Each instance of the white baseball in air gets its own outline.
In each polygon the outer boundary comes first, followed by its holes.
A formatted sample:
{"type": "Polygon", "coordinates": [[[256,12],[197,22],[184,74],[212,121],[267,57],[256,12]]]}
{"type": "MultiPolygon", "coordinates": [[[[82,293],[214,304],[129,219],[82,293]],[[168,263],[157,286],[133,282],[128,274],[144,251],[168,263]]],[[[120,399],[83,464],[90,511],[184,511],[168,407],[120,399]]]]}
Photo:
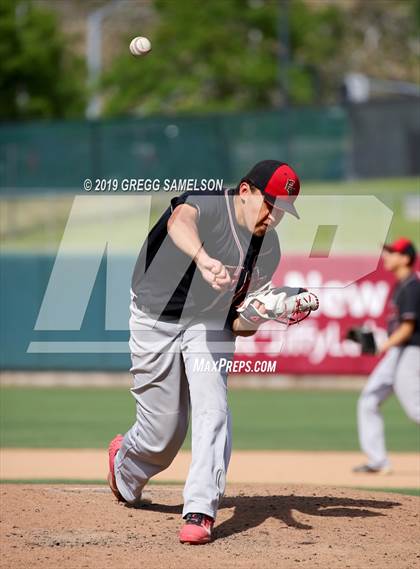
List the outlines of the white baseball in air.
{"type": "Polygon", "coordinates": [[[150,52],[151,48],[151,44],[150,40],[145,37],[138,36],[133,39],[130,44],[130,52],[135,56],[141,56],[145,55],[150,52]]]}

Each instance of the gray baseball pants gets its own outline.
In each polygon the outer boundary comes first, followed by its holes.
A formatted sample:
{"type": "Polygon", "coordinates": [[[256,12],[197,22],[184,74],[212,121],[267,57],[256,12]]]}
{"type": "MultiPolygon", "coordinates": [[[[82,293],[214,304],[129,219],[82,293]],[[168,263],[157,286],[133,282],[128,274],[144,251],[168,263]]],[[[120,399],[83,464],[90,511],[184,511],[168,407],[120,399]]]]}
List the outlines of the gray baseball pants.
{"type": "Polygon", "coordinates": [[[389,466],[385,443],[384,422],[379,406],[393,393],[395,393],[408,417],[419,424],[420,420],[420,347],[414,346],[394,347],[390,349],[376,367],[370,376],[366,385],[362,392],[358,402],[358,427],[360,446],[367,455],[369,465],[375,468],[381,468],[389,466]]]}
{"type": "Polygon", "coordinates": [[[188,428],[190,412],[192,420],[192,460],[184,491],[184,503],[183,516],[191,512],[200,512],[215,518],[219,502],[225,490],[225,480],[231,452],[231,422],[227,399],[227,375],[223,364],[233,358],[235,337],[231,331],[220,329],[217,323],[197,320],[184,324],[160,322],[142,311],[132,301],[130,323],[130,345],[134,386],[131,391],[136,401],[136,422],[126,434],[115,461],[115,472],[118,490],[127,502],[134,503],[140,498],[142,490],[149,479],[168,467],[175,457],[184,441],[188,428]]]}

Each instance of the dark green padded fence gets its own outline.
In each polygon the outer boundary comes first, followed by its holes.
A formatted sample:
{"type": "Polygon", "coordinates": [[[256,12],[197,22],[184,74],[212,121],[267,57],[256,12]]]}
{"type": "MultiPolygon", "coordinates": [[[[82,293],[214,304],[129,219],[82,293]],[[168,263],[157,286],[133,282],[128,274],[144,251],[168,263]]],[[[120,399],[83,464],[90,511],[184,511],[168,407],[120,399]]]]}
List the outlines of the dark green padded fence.
{"type": "MultiPolygon", "coordinates": [[[[128,370],[130,366],[129,353],[27,353],[30,342],[116,342],[127,343],[129,335],[128,331],[111,331],[105,330],[104,316],[105,312],[106,263],[105,256],[100,267],[80,331],[38,331],[34,330],[40,308],[55,260],[55,255],[10,254],[1,254],[0,259],[0,365],[2,369],[29,369],[46,370],[50,369],[97,370],[128,370]]],[[[128,329],[129,283],[127,281],[127,300],[126,304],[128,329]]],[[[66,301],[66,294],[63,290],[63,308],[66,301]]],[[[127,259],[131,264],[133,259],[127,259]]]]}
{"type": "Polygon", "coordinates": [[[74,191],[81,188],[83,179],[100,177],[111,178],[222,178],[227,184],[241,178],[254,162],[264,158],[274,158],[290,162],[298,171],[303,179],[339,179],[345,177],[349,136],[347,113],[340,107],[318,109],[308,108],[226,115],[155,117],[111,120],[95,122],[79,121],[6,124],[0,126],[0,190],[3,194],[51,191],[74,191]]]}

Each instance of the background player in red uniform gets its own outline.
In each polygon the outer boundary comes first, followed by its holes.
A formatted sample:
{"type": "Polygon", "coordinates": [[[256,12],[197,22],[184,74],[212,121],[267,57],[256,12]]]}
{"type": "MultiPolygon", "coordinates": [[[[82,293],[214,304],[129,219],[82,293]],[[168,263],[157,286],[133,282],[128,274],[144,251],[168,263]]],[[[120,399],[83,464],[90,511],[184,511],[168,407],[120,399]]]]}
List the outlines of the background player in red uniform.
{"type": "Polygon", "coordinates": [[[414,269],[416,251],[412,242],[405,238],[401,238],[384,247],[383,260],[385,269],[392,272],[397,279],[397,283],[390,300],[390,315],[388,323],[389,337],[379,350],[385,355],[371,374],[358,402],[358,429],[361,448],[367,454],[368,462],[355,468],[354,472],[367,473],[390,472],[390,465],[385,446],[384,422],[380,409],[381,404],[394,392],[408,416],[416,422],[420,424],[420,282],[414,269]]]}

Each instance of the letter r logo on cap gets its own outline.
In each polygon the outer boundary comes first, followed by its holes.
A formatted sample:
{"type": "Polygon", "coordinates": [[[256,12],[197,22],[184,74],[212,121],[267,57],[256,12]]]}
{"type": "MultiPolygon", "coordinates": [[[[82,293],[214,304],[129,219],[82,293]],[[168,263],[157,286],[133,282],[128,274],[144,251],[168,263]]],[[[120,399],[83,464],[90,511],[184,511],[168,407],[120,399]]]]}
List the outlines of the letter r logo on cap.
{"type": "Polygon", "coordinates": [[[290,179],[287,179],[285,186],[285,190],[287,191],[288,195],[291,195],[293,193],[294,189],[295,182],[294,180],[289,178],[290,179]]]}

